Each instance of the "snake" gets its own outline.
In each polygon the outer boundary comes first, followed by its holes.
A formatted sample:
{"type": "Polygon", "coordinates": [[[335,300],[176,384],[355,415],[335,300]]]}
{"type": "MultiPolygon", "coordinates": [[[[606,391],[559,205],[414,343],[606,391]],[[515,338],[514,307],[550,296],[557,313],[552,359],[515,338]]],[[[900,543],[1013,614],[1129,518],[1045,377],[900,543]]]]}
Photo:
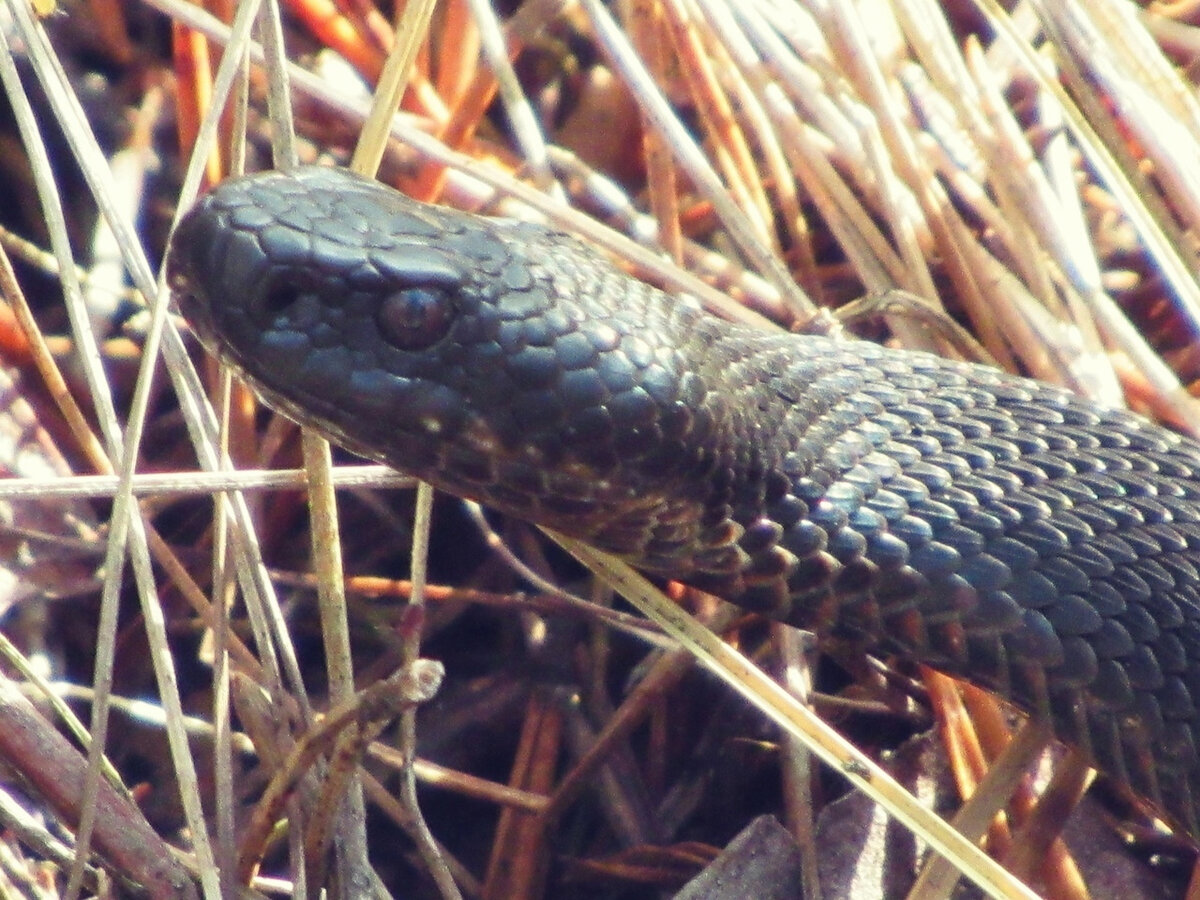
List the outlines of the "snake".
{"type": "Polygon", "coordinates": [[[209,192],[180,220],[168,250],[167,279],[178,306],[202,344],[247,380],[271,407],[350,450],[500,511],[580,539],[645,571],[711,592],[748,610],[867,650],[929,665],[994,691],[1039,720],[1195,837],[1200,793],[1200,444],[1127,411],[1102,407],[1064,389],[983,366],[864,341],[760,329],[719,319],[687,296],[668,293],[633,277],[576,237],[542,225],[421,204],[376,181],[328,166],[228,179],[209,192]]]}

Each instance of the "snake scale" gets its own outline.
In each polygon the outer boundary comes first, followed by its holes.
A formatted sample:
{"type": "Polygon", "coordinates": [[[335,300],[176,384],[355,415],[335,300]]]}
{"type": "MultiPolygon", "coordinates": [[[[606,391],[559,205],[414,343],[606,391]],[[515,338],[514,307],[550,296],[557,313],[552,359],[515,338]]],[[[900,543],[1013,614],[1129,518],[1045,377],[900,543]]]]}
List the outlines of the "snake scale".
{"type": "Polygon", "coordinates": [[[708,316],[698,305],[635,280],[568,235],[539,226],[421,205],[384,186],[337,169],[305,168],[226,181],[201,200],[175,231],[168,264],[171,289],[202,342],[244,376],[277,409],[349,448],[450,491],[581,539],[643,569],[709,590],[749,610],[962,675],[1052,722],[1058,737],[1085,748],[1100,768],[1130,784],[1195,835],[1200,784],[1200,445],[1127,412],[1100,408],[1062,389],[985,368],[861,342],[753,330],[708,316]]]}

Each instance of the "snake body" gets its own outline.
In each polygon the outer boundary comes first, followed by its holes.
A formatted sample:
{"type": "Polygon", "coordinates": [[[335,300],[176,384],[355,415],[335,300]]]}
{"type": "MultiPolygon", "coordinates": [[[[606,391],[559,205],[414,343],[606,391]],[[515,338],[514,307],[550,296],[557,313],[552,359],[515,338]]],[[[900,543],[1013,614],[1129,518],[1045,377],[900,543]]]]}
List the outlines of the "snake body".
{"type": "Polygon", "coordinates": [[[242,373],[276,408],[349,448],[457,493],[589,542],[640,567],[711,591],[753,611],[958,673],[1015,701],[1197,834],[1200,720],[1200,445],[1126,412],[1096,407],[1067,391],[979,366],[857,342],[754,330],[715,319],[693,303],[632,279],[572,237],[545,228],[426,206],[345,171],[314,168],[227,181],[203,199],[176,230],[169,259],[170,286],[203,343],[242,373]]]}

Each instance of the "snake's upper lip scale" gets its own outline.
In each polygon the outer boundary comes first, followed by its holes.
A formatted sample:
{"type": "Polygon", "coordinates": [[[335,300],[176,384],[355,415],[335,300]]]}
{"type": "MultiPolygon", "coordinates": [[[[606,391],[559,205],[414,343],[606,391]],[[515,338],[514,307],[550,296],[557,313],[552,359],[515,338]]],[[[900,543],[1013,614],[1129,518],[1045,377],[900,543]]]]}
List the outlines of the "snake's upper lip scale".
{"type": "Polygon", "coordinates": [[[403,470],[615,552],[645,568],[709,588],[746,607],[961,673],[1050,718],[1061,737],[1076,742],[1197,835],[1200,719],[1200,446],[1125,412],[1100,409],[1063,390],[979,367],[857,342],[752,331],[714,320],[689,303],[632,280],[580,243],[556,232],[421,206],[373,182],[333,169],[256,176],[220,186],[181,224],[172,253],[185,312],[288,414],[403,470]],[[280,302],[259,302],[284,279],[280,302]]]}

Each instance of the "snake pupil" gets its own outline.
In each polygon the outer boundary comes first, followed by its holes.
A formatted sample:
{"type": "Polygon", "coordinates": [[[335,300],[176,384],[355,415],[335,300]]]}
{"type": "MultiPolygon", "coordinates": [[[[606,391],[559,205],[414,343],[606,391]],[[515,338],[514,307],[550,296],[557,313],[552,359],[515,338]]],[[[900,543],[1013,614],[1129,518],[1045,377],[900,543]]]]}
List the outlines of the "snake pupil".
{"type": "Polygon", "coordinates": [[[425,349],[446,336],[454,319],[454,306],[449,294],[441,289],[428,287],[414,287],[396,291],[385,298],[378,311],[378,323],[383,336],[391,346],[401,350],[409,351],[425,349]]]}

